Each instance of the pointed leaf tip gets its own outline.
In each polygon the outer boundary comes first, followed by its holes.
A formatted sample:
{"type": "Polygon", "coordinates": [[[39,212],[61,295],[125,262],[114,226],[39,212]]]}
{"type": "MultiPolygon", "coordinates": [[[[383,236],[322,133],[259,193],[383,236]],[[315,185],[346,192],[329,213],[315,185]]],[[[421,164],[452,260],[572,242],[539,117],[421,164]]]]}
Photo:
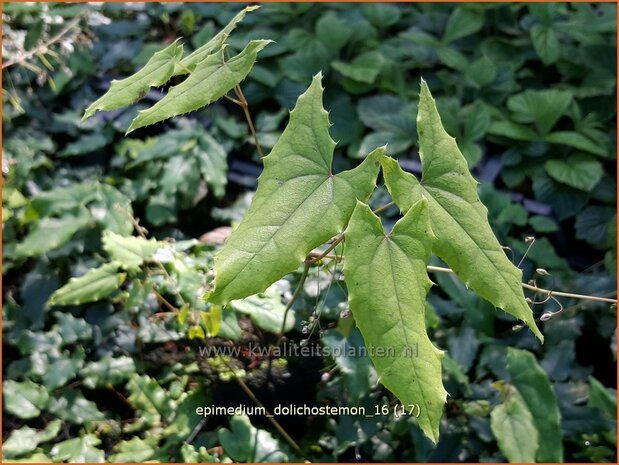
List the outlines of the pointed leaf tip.
{"type": "Polygon", "coordinates": [[[477,191],[477,182],[470,173],[466,160],[460,151],[454,138],[446,132],[428,86],[422,80],[417,121],[423,184],[412,175],[403,171],[395,160],[387,157],[382,162],[384,179],[391,196],[402,211],[406,211],[424,195],[428,201],[432,227],[437,239],[434,244],[435,253],[449,265],[462,281],[483,298],[526,323],[534,334],[543,342],[543,337],[536,325],[532,312],[525,300],[522,288],[522,272],[508,259],[493,232],[488,220],[487,209],[480,201],[477,191]]]}
{"type": "Polygon", "coordinates": [[[436,444],[439,437],[439,424],[447,394],[442,384],[441,365],[443,353],[432,344],[425,331],[425,298],[431,283],[427,276],[426,265],[431,252],[430,228],[427,204],[422,200],[414,204],[386,236],[379,217],[364,203],[358,201],[346,233],[344,270],[352,314],[368,346],[393,348],[394,356],[370,356],[378,372],[380,382],[397,396],[403,405],[420,404],[419,426],[427,437],[436,444]],[[416,352],[423,355],[422,359],[410,353],[412,348],[417,348],[416,352]],[[415,276],[420,284],[411,285],[411,276],[415,276]]]}
{"type": "Polygon", "coordinates": [[[258,181],[258,188],[247,213],[215,258],[215,288],[208,298],[211,303],[222,304],[263,291],[271,284],[298,267],[308,253],[342,231],[348,222],[358,199],[366,201],[374,189],[382,155],[380,150],[372,152],[357,168],[332,175],[332,163],[335,144],[329,134],[329,121],[322,102],[322,90],[319,79],[314,78],[310,86],[298,99],[287,126],[271,152],[263,160],[265,168],[258,181]]]}
{"type": "Polygon", "coordinates": [[[223,48],[198,63],[193,71],[186,80],[171,89],[165,97],[150,108],[139,112],[137,116],[132,122],[127,133],[139,128],[157,123],[176,116],[197,110],[221,98],[238,84],[245,79],[251,70],[257,58],[257,54],[271,41],[267,40],[251,40],[240,53],[228,60],[225,59],[223,48]]]}

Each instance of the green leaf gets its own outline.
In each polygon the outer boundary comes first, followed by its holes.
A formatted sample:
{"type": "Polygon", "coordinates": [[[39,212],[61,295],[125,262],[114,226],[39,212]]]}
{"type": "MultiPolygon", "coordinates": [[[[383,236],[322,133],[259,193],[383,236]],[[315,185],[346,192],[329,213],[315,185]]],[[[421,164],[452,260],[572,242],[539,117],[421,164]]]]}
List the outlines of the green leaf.
{"type": "Polygon", "coordinates": [[[150,108],[139,112],[136,118],[132,122],[127,132],[162,121],[166,119],[193,111],[203,107],[224,96],[247,76],[256,60],[258,52],[272,41],[266,40],[254,40],[249,43],[242,52],[228,60],[225,59],[224,49],[207,57],[199,63],[187,79],[180,84],[171,88],[166,96],[150,108]]]}
{"type": "Polygon", "coordinates": [[[223,47],[230,33],[235,29],[237,24],[243,20],[247,12],[251,12],[261,7],[258,5],[246,7],[233,17],[227,25],[217,34],[207,42],[185,57],[176,66],[174,70],[174,75],[185,74],[195,69],[197,65],[214,52],[223,47]]]}
{"type": "Polygon", "coordinates": [[[117,443],[114,447],[115,453],[109,457],[109,462],[116,463],[125,463],[129,462],[138,463],[147,461],[153,457],[157,449],[157,438],[152,436],[144,440],[138,437],[134,437],[127,441],[124,440],[117,443]]]}
{"type": "Polygon", "coordinates": [[[338,18],[333,11],[330,11],[325,14],[316,22],[315,29],[316,37],[328,47],[332,51],[337,52],[348,43],[352,33],[347,24],[344,20],[338,18]]]}
{"type": "Polygon", "coordinates": [[[78,305],[84,303],[97,301],[108,295],[120,287],[124,280],[126,275],[125,273],[118,273],[121,264],[116,263],[109,263],[100,267],[90,270],[85,274],[76,278],[71,278],[66,285],[54,292],[47,303],[53,306],[78,305]]]}
{"type": "Polygon", "coordinates": [[[482,56],[482,57],[471,62],[467,67],[465,73],[465,78],[470,82],[472,86],[479,89],[492,83],[495,79],[497,74],[495,66],[492,60],[488,57],[482,56]]]}
{"type": "Polygon", "coordinates": [[[558,131],[548,134],[542,139],[547,142],[571,147],[596,155],[609,158],[611,154],[609,150],[597,144],[587,137],[580,133],[571,131],[558,131]]]}
{"type": "Polygon", "coordinates": [[[565,113],[572,102],[573,96],[571,92],[562,90],[528,90],[524,92],[510,97],[507,102],[507,107],[512,111],[517,122],[522,123],[535,123],[537,127],[542,134],[547,134],[565,113]]]}
{"type": "Polygon", "coordinates": [[[84,135],[74,142],[67,145],[62,151],[58,153],[58,156],[63,157],[83,155],[89,154],[105,147],[112,141],[112,134],[108,132],[98,132],[84,135]]]}
{"type": "MultiPolygon", "coordinates": [[[[282,328],[285,311],[285,306],[282,302],[282,298],[277,286],[274,284],[267,289],[262,293],[245,298],[241,300],[235,300],[230,302],[230,307],[239,312],[249,315],[254,323],[260,328],[271,333],[278,334],[282,328]]],[[[286,325],[283,331],[290,331],[294,325],[294,317],[289,314],[286,320],[286,325]]]]}
{"type": "Polygon", "coordinates": [[[284,447],[267,431],[258,429],[251,425],[249,418],[244,415],[234,415],[230,421],[230,430],[223,428],[218,431],[219,439],[226,453],[236,462],[286,462],[290,459],[285,447],[284,447]]]}
{"type": "Polygon", "coordinates": [[[592,157],[584,154],[574,154],[565,159],[554,159],[546,161],[544,167],[549,176],[558,181],[569,186],[588,192],[592,190],[601,179],[604,173],[604,169],[601,163],[592,157]]]}
{"type": "Polygon", "coordinates": [[[92,389],[100,387],[106,387],[116,385],[132,376],[136,371],[135,361],[130,357],[122,356],[114,358],[110,356],[106,356],[100,360],[87,363],[80,372],[80,376],[83,377],[84,385],[92,389]]]}
{"type": "Polygon", "coordinates": [[[133,230],[133,225],[131,221],[132,209],[130,199],[114,187],[107,184],[98,184],[96,187],[96,202],[93,202],[89,207],[91,214],[94,219],[101,227],[122,235],[130,235],[133,230]]]}
{"type": "Polygon", "coordinates": [[[420,406],[419,425],[428,438],[437,443],[439,435],[439,425],[447,394],[442,384],[441,371],[442,352],[431,343],[425,329],[425,297],[432,283],[427,276],[426,267],[431,251],[433,236],[430,226],[427,201],[423,198],[410,208],[389,234],[385,233],[379,218],[363,202],[358,202],[346,232],[345,264],[344,269],[351,311],[367,346],[382,348],[391,354],[370,354],[380,378],[380,382],[396,395],[403,405],[416,404],[420,406]],[[413,355],[417,349],[422,356],[421,360],[413,355]]]}
{"type": "Polygon", "coordinates": [[[59,397],[51,399],[48,407],[48,411],[60,419],[76,424],[84,424],[88,422],[105,420],[105,416],[102,412],[98,410],[96,403],[87,400],[79,390],[71,389],[65,389],[59,397]]]}
{"type": "Polygon", "coordinates": [[[537,215],[529,218],[529,223],[533,228],[536,232],[545,233],[549,233],[554,232],[558,230],[558,226],[554,220],[550,218],[537,215]]]}
{"type": "Polygon", "coordinates": [[[609,226],[614,223],[613,218],[616,213],[616,208],[609,206],[589,206],[582,211],[576,218],[575,225],[576,237],[586,241],[593,246],[600,249],[605,249],[611,244],[609,241],[609,226]]]}
{"type": "Polygon", "coordinates": [[[83,366],[85,354],[84,350],[81,346],[76,350],[74,350],[72,354],[67,351],[62,352],[58,357],[57,355],[47,356],[50,363],[42,377],[43,383],[48,390],[53,390],[66,384],[69,380],[74,378],[83,366]]]}
{"type": "Polygon", "coordinates": [[[20,258],[35,257],[44,254],[57,248],[67,243],[75,233],[86,226],[90,221],[89,216],[85,215],[74,216],[70,215],[66,215],[60,218],[45,218],[34,225],[24,240],[16,245],[15,250],[16,257],[20,258]]]}
{"type": "Polygon", "coordinates": [[[423,176],[421,183],[412,175],[404,172],[395,160],[385,157],[382,162],[385,182],[392,197],[402,211],[406,211],[424,195],[428,200],[431,225],[437,239],[433,246],[433,251],[452,268],[457,275],[475,292],[493,304],[527,323],[537,337],[544,340],[535,323],[531,310],[525,300],[521,285],[522,271],[514,266],[505,254],[489,225],[486,208],[480,201],[477,191],[477,183],[469,172],[466,161],[460,152],[454,139],[446,133],[427,85],[422,81],[421,93],[417,123],[423,176]]]}
{"type": "Polygon", "coordinates": [[[309,252],[343,230],[354,208],[357,198],[366,201],[374,189],[380,161],[385,151],[381,148],[371,153],[357,168],[334,175],[331,168],[335,143],[330,139],[328,115],[322,106],[321,74],[317,74],[306,92],[300,96],[286,128],[270,154],[264,158],[264,170],[258,181],[258,188],[250,207],[242,222],[233,232],[215,258],[215,288],[208,298],[212,303],[222,304],[263,291],[270,285],[296,269],[309,252]]]}
{"type": "Polygon", "coordinates": [[[53,312],[57,322],[52,329],[58,332],[62,341],[62,345],[72,344],[80,340],[86,340],[92,338],[92,329],[91,325],[81,318],[75,318],[71,313],[53,312]]]}
{"type": "Polygon", "coordinates": [[[539,138],[535,131],[526,126],[509,121],[499,121],[492,123],[488,131],[490,134],[509,138],[522,141],[533,141],[539,139],[539,138]]]}
{"type": "Polygon", "coordinates": [[[498,443],[499,448],[503,454],[510,462],[523,463],[534,463],[538,447],[539,435],[534,423],[534,418],[516,389],[512,388],[507,390],[507,397],[502,405],[497,406],[491,413],[491,419],[490,423],[491,429],[498,443]]]}
{"type": "Polygon", "coordinates": [[[27,426],[13,430],[9,436],[4,442],[2,446],[3,458],[9,458],[16,457],[23,454],[34,451],[39,444],[51,440],[57,436],[63,423],[59,420],[53,420],[48,424],[44,430],[38,431],[27,426]]]}
{"type": "Polygon", "coordinates": [[[534,424],[541,440],[536,455],[537,462],[563,462],[563,451],[561,431],[561,417],[558,402],[547,375],[530,352],[512,348],[508,348],[507,355],[507,363],[512,382],[517,389],[532,415],[534,424]]]}
{"type": "Polygon", "coordinates": [[[63,441],[54,445],[49,453],[56,461],[79,462],[103,463],[105,460],[104,452],[94,446],[101,444],[101,440],[93,434],[87,434],[79,437],[63,441]]]}
{"type": "Polygon", "coordinates": [[[207,133],[203,133],[200,137],[198,145],[193,152],[198,162],[203,179],[213,191],[214,195],[220,199],[225,193],[225,187],[227,183],[227,179],[226,175],[228,166],[227,163],[227,154],[223,147],[211,136],[207,133]]]}
{"type": "Polygon", "coordinates": [[[213,337],[217,336],[221,327],[222,317],[222,311],[221,307],[217,305],[212,305],[208,312],[202,311],[200,313],[200,317],[203,325],[207,332],[209,337],[213,337]]]}
{"type": "Polygon", "coordinates": [[[475,33],[483,27],[484,23],[484,17],[480,13],[458,6],[460,7],[455,8],[452,14],[450,15],[443,38],[443,42],[446,44],[475,33]]]}
{"type": "MultiPolygon", "coordinates": [[[[386,29],[395,24],[402,18],[402,11],[399,5],[383,3],[365,3],[361,5],[361,9],[364,15],[369,21],[373,25],[382,30],[386,29]]],[[[347,30],[349,26],[347,23],[345,27],[347,30]]]]}
{"type": "Polygon", "coordinates": [[[150,260],[157,250],[163,246],[164,244],[153,239],[148,240],[144,238],[131,236],[125,237],[110,231],[105,231],[102,238],[104,250],[108,253],[112,260],[117,261],[125,270],[139,270],[141,265],[146,261],[150,260]]]}
{"type": "Polygon", "coordinates": [[[3,391],[4,407],[6,411],[22,419],[26,419],[38,417],[48,401],[48,392],[44,387],[33,382],[28,379],[23,382],[19,382],[12,380],[8,380],[3,383],[3,391]]]}
{"type": "Polygon", "coordinates": [[[156,87],[165,84],[171,77],[177,63],[183,55],[183,47],[178,40],[164,49],[155,53],[143,68],[131,76],[122,80],[113,80],[109,89],[105,94],[90,105],[85,111],[82,121],[87,119],[99,110],[108,111],[123,107],[131,104],[143,97],[151,87],[156,87]]]}
{"type": "Polygon", "coordinates": [[[530,31],[531,39],[535,49],[542,62],[547,66],[556,62],[560,55],[560,43],[554,31],[551,27],[538,24],[532,27],[530,31]]]}
{"type": "Polygon", "coordinates": [[[588,407],[597,408],[610,418],[616,420],[617,418],[617,398],[616,393],[611,394],[610,391],[594,378],[590,376],[588,380],[589,382],[589,392],[588,407]]]}
{"type": "Polygon", "coordinates": [[[128,399],[144,421],[151,426],[159,424],[163,420],[165,422],[173,411],[173,402],[156,380],[146,375],[141,375],[135,374],[126,385],[129,394],[128,399]]]}
{"type": "Polygon", "coordinates": [[[364,83],[371,84],[375,82],[382,69],[385,60],[382,54],[377,51],[373,51],[363,53],[355,58],[352,62],[348,63],[336,61],[330,65],[344,76],[356,81],[364,83]]]}
{"type": "Polygon", "coordinates": [[[533,191],[537,200],[551,205],[558,220],[561,221],[575,215],[586,205],[589,198],[587,194],[581,190],[575,189],[552,179],[542,170],[537,170],[534,175],[532,185],[533,191]]]}

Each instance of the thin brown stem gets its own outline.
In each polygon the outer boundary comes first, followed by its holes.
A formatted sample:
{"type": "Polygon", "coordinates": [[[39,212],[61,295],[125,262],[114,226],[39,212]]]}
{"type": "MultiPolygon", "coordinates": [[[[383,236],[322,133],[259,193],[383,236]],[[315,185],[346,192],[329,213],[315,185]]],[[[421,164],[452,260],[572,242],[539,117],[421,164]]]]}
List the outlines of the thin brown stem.
{"type": "Polygon", "coordinates": [[[344,240],[345,236],[343,232],[336,236],[335,238],[326,250],[310,259],[312,264],[316,263],[329,256],[330,252],[332,251],[344,240]]]}
{"type": "Polygon", "coordinates": [[[379,207],[372,211],[376,214],[378,214],[392,206],[396,204],[394,203],[396,202],[392,201],[388,203],[380,207],[379,207]]]}
{"type": "Polygon", "coordinates": [[[57,42],[79,23],[83,15],[79,15],[68,23],[63,29],[53,36],[47,41],[34,48],[1,64],[3,70],[12,66],[23,62],[38,54],[46,53],[53,44],[57,42]]]}
{"type": "Polygon", "coordinates": [[[304,264],[304,268],[299,281],[295,290],[289,302],[288,302],[284,311],[284,315],[282,325],[278,337],[277,341],[275,345],[278,346],[282,339],[285,331],[285,327],[287,319],[288,314],[294,303],[300,295],[304,284],[307,277],[309,273],[309,269],[314,262],[311,260],[306,260],[304,264]]]}
{"type": "MultiPolygon", "coordinates": [[[[335,237],[325,251],[319,254],[314,253],[310,255],[308,255],[307,259],[311,259],[313,263],[317,263],[323,259],[329,257],[330,252],[334,250],[345,238],[344,231],[335,237]]],[[[394,205],[393,201],[384,205],[373,210],[374,213],[377,214],[394,205]]],[[[340,257],[338,261],[342,259],[340,257]]]]}
{"type": "Polygon", "coordinates": [[[611,303],[617,304],[617,299],[613,299],[609,298],[593,296],[571,293],[549,290],[541,288],[524,283],[522,283],[522,287],[533,291],[551,296],[560,297],[572,298],[576,299],[593,301],[611,303]]]}
{"type": "Polygon", "coordinates": [[[260,401],[243,380],[239,377],[236,374],[233,367],[231,367],[227,360],[223,359],[224,364],[226,365],[241,388],[253,402],[265,412],[265,416],[274,427],[282,436],[291,447],[303,457],[303,454],[299,446],[285,430],[268,410],[260,401]]]}
{"type": "Polygon", "coordinates": [[[225,98],[230,101],[236,104],[237,105],[242,106],[242,103],[238,100],[227,95],[224,95],[224,99],[225,98]]]}
{"type": "MultiPolygon", "coordinates": [[[[182,305],[185,305],[186,303],[179,290],[178,290],[176,281],[172,278],[165,268],[162,263],[157,260],[152,260],[162,272],[169,281],[173,286],[173,290],[174,294],[178,297],[182,305]]],[[[148,231],[140,225],[138,220],[132,216],[128,211],[127,213],[131,222],[138,233],[143,239],[147,239],[146,233],[148,231]]],[[[162,298],[164,303],[166,303],[171,306],[159,293],[158,295],[162,298]]],[[[178,309],[172,306],[177,313],[178,309]]]]}
{"type": "MultiPolygon", "coordinates": [[[[585,300],[617,304],[617,299],[613,299],[609,298],[586,295],[556,291],[537,287],[526,283],[522,283],[523,288],[539,293],[545,294],[549,296],[562,297],[585,300]]],[[[449,268],[434,266],[427,266],[427,270],[430,272],[455,273],[449,268]]]]}
{"type": "Polygon", "coordinates": [[[253,137],[259,156],[262,158],[264,157],[264,153],[259,142],[257,134],[249,110],[249,105],[244,95],[240,86],[236,85],[234,89],[236,94],[238,98],[238,102],[235,101],[243,110],[245,116],[251,133],[253,137]]]}
{"type": "MultiPolygon", "coordinates": [[[[177,314],[180,310],[169,302],[168,300],[163,297],[160,293],[153,289],[153,292],[159,301],[165,305],[169,310],[177,314]]],[[[158,315],[159,314],[155,314],[154,316],[158,315]]]]}

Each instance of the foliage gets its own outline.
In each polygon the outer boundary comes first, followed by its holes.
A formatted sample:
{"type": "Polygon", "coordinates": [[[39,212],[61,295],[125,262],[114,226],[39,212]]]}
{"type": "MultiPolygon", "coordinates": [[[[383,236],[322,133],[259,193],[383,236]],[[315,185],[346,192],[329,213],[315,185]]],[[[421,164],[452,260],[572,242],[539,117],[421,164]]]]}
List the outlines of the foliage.
{"type": "MultiPolygon", "coordinates": [[[[12,4],[4,6],[3,44],[11,44],[11,58],[51,37],[75,17],[80,21],[50,52],[4,69],[3,224],[4,336],[5,459],[73,461],[172,461],[264,460],[473,461],[536,460],[616,461],[615,314],[607,305],[560,298],[564,312],[539,324],[546,341],[542,347],[527,331],[512,331],[513,318],[496,311],[449,274],[434,273],[423,317],[431,340],[445,351],[442,382],[449,395],[436,446],[423,437],[413,417],[388,414],[394,397],[377,383],[379,375],[367,356],[286,357],[268,360],[251,356],[210,358],[199,355],[198,336],[202,345],[269,343],[282,325],[286,305],[303,274],[294,270],[263,292],[222,309],[200,298],[211,287],[214,247],[210,232],[202,243],[191,238],[244,217],[258,162],[255,145],[238,107],[225,100],[194,113],[125,134],[138,112],[163,100],[160,88],[140,88],[138,105],[80,120],[85,108],[107,91],[109,80],[129,77],[182,34],[186,56],[176,64],[165,87],[182,85],[197,63],[226,43],[232,57],[253,40],[272,39],[242,84],[263,149],[273,149],[286,127],[286,113],[320,70],[323,74],[324,106],[330,113],[334,173],[352,169],[374,148],[389,143],[387,150],[406,170],[421,173],[415,116],[420,105],[416,83],[423,74],[433,92],[446,132],[455,138],[475,178],[494,234],[516,264],[531,244],[522,238],[538,236],[521,265],[525,280],[535,278],[541,286],[590,294],[613,295],[616,257],[615,136],[615,4],[346,5],[268,4],[244,17],[236,5],[201,4],[103,5],[12,4]],[[301,452],[290,449],[280,434],[258,416],[202,419],[195,414],[196,406],[253,403],[235,386],[238,375],[270,409],[278,403],[361,406],[380,413],[373,418],[342,416],[289,419],[284,426],[301,446],[301,452]],[[45,309],[47,302],[62,286],[113,265],[114,288],[99,300],[45,309]],[[538,430],[537,449],[532,441],[512,455],[521,433],[532,438],[538,430]],[[518,377],[522,366],[530,366],[526,380],[518,377]],[[553,277],[534,272],[545,267],[553,277]],[[175,316],[165,302],[179,309],[175,316]]],[[[348,314],[341,262],[326,258],[311,267],[285,323],[286,338],[330,348],[361,348],[365,341],[348,314]]],[[[366,201],[373,209],[389,201],[383,186],[366,201]]],[[[553,299],[534,306],[535,317],[558,309],[553,299]]],[[[395,206],[380,213],[388,231],[399,214],[395,206]]]]}

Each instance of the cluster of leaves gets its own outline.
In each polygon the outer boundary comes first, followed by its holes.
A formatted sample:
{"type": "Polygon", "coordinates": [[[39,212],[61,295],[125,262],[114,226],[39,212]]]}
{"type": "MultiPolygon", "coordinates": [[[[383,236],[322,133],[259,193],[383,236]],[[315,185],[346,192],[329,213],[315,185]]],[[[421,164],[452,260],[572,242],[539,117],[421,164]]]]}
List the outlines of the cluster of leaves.
{"type": "MultiPolygon", "coordinates": [[[[226,160],[255,160],[254,147],[239,109],[227,104],[213,105],[190,120],[180,118],[124,136],[139,111],[162,98],[153,88],[137,106],[80,120],[84,109],[103,94],[111,77],[126,77],[147,64],[153,53],[170,45],[180,30],[187,38],[183,47],[198,50],[237,14],[235,5],[179,4],[142,6],[9,4],[4,10],[14,32],[43,22],[43,41],[62,20],[85,15],[83,33],[51,71],[44,87],[35,82],[34,71],[17,65],[4,74],[10,100],[4,100],[3,195],[4,351],[12,362],[4,364],[5,458],[65,461],[221,460],[252,461],[298,461],[276,433],[254,427],[258,418],[234,417],[227,429],[217,421],[202,426],[194,408],[212,403],[219,385],[231,394],[230,376],[217,358],[205,364],[181,354],[188,334],[240,344],[282,328],[285,304],[299,275],[292,274],[256,296],[234,303],[217,328],[211,317],[217,310],[199,298],[207,288],[213,248],[188,239],[220,223],[240,220],[247,207],[246,196],[226,183],[226,160]],[[132,215],[141,217],[157,241],[133,237],[132,215]],[[167,308],[153,290],[180,309],[178,316],[158,318],[167,308]],[[72,290],[70,276],[82,276],[72,290]],[[45,309],[51,295],[56,306],[45,309]]],[[[417,80],[423,72],[434,92],[447,132],[455,136],[469,163],[484,180],[479,191],[500,242],[510,246],[518,258],[526,249],[522,234],[541,235],[523,263],[526,277],[537,267],[549,268],[555,279],[542,282],[580,292],[603,294],[615,290],[611,219],[615,211],[614,156],[614,51],[615,5],[361,5],[268,4],[249,15],[228,40],[228,49],[240,52],[252,39],[273,39],[243,84],[263,148],[273,148],[287,121],[285,108],[291,108],[314,74],[322,69],[335,146],[334,171],[350,168],[372,148],[386,143],[403,165],[417,170],[417,80]],[[599,265],[586,273],[574,273],[599,262],[606,253],[606,271],[599,265]]],[[[436,447],[421,435],[414,418],[393,416],[321,418],[298,441],[306,455],[321,461],[362,457],[378,461],[543,460],[615,461],[615,393],[602,385],[613,386],[616,346],[614,315],[603,304],[573,306],[544,324],[545,344],[541,348],[527,332],[511,332],[512,322],[449,275],[436,274],[424,316],[433,342],[448,351],[443,360],[443,383],[450,394],[436,447]]],[[[285,327],[291,334],[332,348],[364,345],[348,314],[341,265],[333,262],[312,269],[285,327]]],[[[371,411],[391,402],[367,356],[326,358],[320,365],[327,369],[305,404],[365,405],[371,411]]],[[[258,384],[270,366],[247,364],[236,373],[258,384]]],[[[285,375],[295,380],[294,360],[283,360],[285,375]]],[[[307,384],[315,368],[302,366],[302,384],[307,384]]],[[[537,314],[557,308],[550,300],[534,309],[537,314]]],[[[379,191],[368,201],[375,207],[385,202],[379,191]]],[[[394,222],[395,208],[385,212],[387,226],[394,222]]],[[[185,83],[182,67],[172,84],[185,83]]]]}

